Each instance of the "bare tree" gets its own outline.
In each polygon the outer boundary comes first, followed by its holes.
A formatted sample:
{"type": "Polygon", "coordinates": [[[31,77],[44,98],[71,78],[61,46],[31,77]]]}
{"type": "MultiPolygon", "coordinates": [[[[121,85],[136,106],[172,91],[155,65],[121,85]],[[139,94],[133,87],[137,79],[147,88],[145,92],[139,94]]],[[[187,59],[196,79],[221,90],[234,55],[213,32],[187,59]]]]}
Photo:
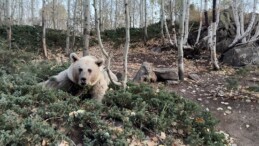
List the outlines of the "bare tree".
{"type": "Polygon", "coordinates": [[[216,17],[217,19],[216,14],[216,0],[213,0],[213,4],[212,17],[212,36],[211,34],[212,42],[210,47],[211,51],[211,59],[212,65],[214,70],[219,70],[218,59],[217,61],[216,50],[216,30],[217,30],[216,26],[217,28],[216,17]]]}
{"type": "Polygon", "coordinates": [[[34,25],[34,10],[35,12],[34,7],[35,0],[31,0],[31,24],[34,25]]]}
{"type": "Polygon", "coordinates": [[[183,54],[183,49],[184,33],[185,31],[184,30],[185,26],[184,26],[186,11],[185,12],[186,8],[186,0],[182,0],[181,3],[182,8],[181,11],[180,27],[180,40],[178,50],[178,72],[179,78],[182,82],[184,79],[184,69],[183,54]]]}
{"type": "MultiPolygon", "coordinates": [[[[237,28],[236,26],[236,34],[235,38],[232,43],[227,47],[230,48],[231,48],[236,45],[239,41],[248,36],[248,35],[251,31],[253,27],[255,21],[256,15],[256,10],[257,0],[254,0],[253,10],[251,18],[247,28],[243,34],[241,36],[241,31],[240,22],[238,18],[238,16],[239,16],[237,11],[238,11],[237,5],[237,1],[235,0],[233,2],[232,10],[233,8],[234,18],[237,28]],[[237,16],[234,15],[238,14],[237,15],[237,16]]],[[[229,50],[228,48],[227,50],[229,50]]]]}
{"type": "Polygon", "coordinates": [[[189,33],[189,18],[190,4],[190,0],[187,0],[186,7],[186,13],[184,26],[185,26],[184,32],[185,30],[184,35],[184,39],[183,43],[186,44],[187,44],[189,33]]]}
{"type": "Polygon", "coordinates": [[[83,56],[89,55],[89,47],[90,31],[90,0],[85,0],[84,3],[84,30],[83,34],[84,32],[83,37],[83,56]]]}
{"type": "Polygon", "coordinates": [[[205,0],[204,7],[204,13],[205,25],[208,29],[209,26],[208,13],[208,0],[205,0]]]}
{"type": "Polygon", "coordinates": [[[78,0],[75,0],[74,4],[73,19],[73,27],[72,38],[71,49],[73,50],[74,49],[75,41],[75,34],[77,21],[77,17],[76,14],[77,10],[77,6],[78,0]]]}
{"type": "Polygon", "coordinates": [[[46,40],[46,31],[45,20],[46,22],[45,17],[45,2],[47,1],[43,0],[42,1],[42,30],[43,28],[42,33],[43,31],[42,36],[42,45],[44,56],[46,59],[48,57],[47,53],[46,40]]]}
{"type": "Polygon", "coordinates": [[[66,54],[68,55],[69,54],[70,42],[70,0],[67,0],[67,14],[68,12],[67,19],[67,25],[66,40],[66,54]]]}
{"type": "Polygon", "coordinates": [[[195,44],[197,44],[199,42],[201,30],[202,28],[202,20],[203,10],[201,9],[203,9],[202,5],[203,7],[202,3],[203,5],[202,1],[204,0],[200,0],[200,11],[199,22],[200,20],[198,32],[195,44]]]}
{"type": "Polygon", "coordinates": [[[123,55],[124,59],[123,64],[124,72],[123,87],[125,89],[126,89],[127,77],[127,72],[128,74],[127,70],[128,56],[128,52],[130,40],[130,35],[129,26],[130,28],[129,19],[129,15],[128,0],[124,0],[125,10],[125,20],[126,28],[125,26],[126,32],[126,38],[124,51],[123,55]]]}
{"type": "Polygon", "coordinates": [[[6,15],[7,29],[7,34],[8,46],[10,50],[12,46],[11,40],[12,38],[12,20],[11,17],[12,19],[10,12],[11,8],[10,10],[10,3],[9,2],[11,1],[7,0],[6,1],[6,15]]]}
{"type": "Polygon", "coordinates": [[[165,42],[164,29],[164,0],[161,0],[161,7],[160,14],[161,12],[160,17],[160,24],[161,22],[160,27],[160,31],[162,39],[162,44],[166,43],[165,42]]]}
{"type": "Polygon", "coordinates": [[[171,15],[172,19],[171,17],[172,21],[171,24],[172,22],[172,27],[173,41],[174,44],[177,44],[177,40],[175,26],[176,17],[175,16],[176,4],[176,0],[170,0],[171,4],[171,15]]]}
{"type": "Polygon", "coordinates": [[[97,2],[97,0],[94,0],[94,4],[95,18],[95,26],[97,34],[99,46],[102,52],[102,53],[105,57],[107,60],[109,57],[109,56],[105,49],[104,50],[103,44],[101,39],[100,30],[100,26],[99,21],[100,19],[98,17],[97,2]]]}
{"type": "Polygon", "coordinates": [[[99,0],[99,15],[100,13],[99,19],[100,31],[102,32],[104,27],[103,24],[103,15],[102,11],[103,7],[102,8],[103,4],[103,0],[99,0]]]}
{"type": "Polygon", "coordinates": [[[144,43],[146,44],[148,36],[147,29],[147,0],[144,0],[144,6],[145,14],[145,18],[144,31],[144,43]]]}

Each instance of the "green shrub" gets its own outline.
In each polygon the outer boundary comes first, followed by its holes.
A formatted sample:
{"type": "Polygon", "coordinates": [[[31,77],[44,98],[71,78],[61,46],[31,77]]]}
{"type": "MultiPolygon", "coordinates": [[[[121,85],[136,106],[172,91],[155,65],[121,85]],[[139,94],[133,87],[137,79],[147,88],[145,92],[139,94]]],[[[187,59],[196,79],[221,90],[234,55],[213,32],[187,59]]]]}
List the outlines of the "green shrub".
{"type": "Polygon", "coordinates": [[[223,135],[216,133],[214,128],[217,122],[210,113],[202,111],[198,105],[175,94],[164,91],[157,92],[150,86],[143,84],[137,85],[129,83],[126,91],[120,89],[116,89],[108,91],[102,104],[98,103],[94,100],[88,99],[83,100],[60,90],[51,90],[43,89],[36,84],[67,68],[69,64],[57,65],[56,63],[44,61],[35,63],[30,62],[34,55],[25,53],[21,54],[14,52],[12,55],[12,50],[0,51],[3,63],[0,70],[0,145],[39,145],[44,141],[55,146],[63,140],[72,144],[81,142],[85,145],[129,145],[128,139],[134,138],[143,141],[148,136],[153,135],[158,135],[162,132],[166,132],[167,138],[159,143],[170,146],[173,138],[179,138],[191,145],[223,145],[225,142],[223,135]],[[182,130],[182,134],[177,133],[171,129],[182,130]],[[12,56],[11,58],[5,56],[7,55],[12,56]],[[17,62],[11,59],[16,58],[17,62]],[[23,59],[25,61],[18,61],[23,59]]]}

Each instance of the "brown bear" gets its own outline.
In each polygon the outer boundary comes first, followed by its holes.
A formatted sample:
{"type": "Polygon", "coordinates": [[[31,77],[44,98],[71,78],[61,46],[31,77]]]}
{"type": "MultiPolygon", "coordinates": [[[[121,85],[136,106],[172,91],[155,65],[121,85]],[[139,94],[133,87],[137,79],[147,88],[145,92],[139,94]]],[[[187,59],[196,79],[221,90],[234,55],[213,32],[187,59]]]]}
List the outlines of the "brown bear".
{"type": "MultiPolygon", "coordinates": [[[[101,102],[108,88],[109,82],[110,84],[110,80],[108,77],[107,70],[104,69],[103,63],[104,61],[93,56],[86,56],[79,58],[75,53],[71,53],[70,56],[71,64],[68,69],[67,69],[52,77],[48,80],[42,83],[43,86],[48,88],[57,89],[61,89],[65,91],[69,92],[74,95],[77,95],[86,90],[87,90],[87,94],[90,94],[90,96],[100,102],[101,102]]],[[[114,81],[118,81],[116,75],[111,72],[110,71],[111,76],[114,81]]]]}

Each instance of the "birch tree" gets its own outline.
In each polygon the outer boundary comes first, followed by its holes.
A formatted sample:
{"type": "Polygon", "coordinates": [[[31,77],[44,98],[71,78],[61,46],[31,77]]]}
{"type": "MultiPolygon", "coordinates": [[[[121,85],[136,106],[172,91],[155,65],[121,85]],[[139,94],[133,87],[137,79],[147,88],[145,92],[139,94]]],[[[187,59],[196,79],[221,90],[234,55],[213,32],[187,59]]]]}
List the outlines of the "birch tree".
{"type": "Polygon", "coordinates": [[[162,44],[166,43],[165,42],[164,31],[164,0],[161,0],[161,4],[160,17],[160,31],[162,40],[162,44]]]}
{"type": "Polygon", "coordinates": [[[69,54],[69,50],[70,46],[69,48],[70,44],[70,0],[67,0],[67,25],[66,40],[66,52],[67,56],[69,54]]]}
{"type": "Polygon", "coordinates": [[[146,44],[148,36],[147,29],[147,0],[144,0],[144,6],[145,18],[144,31],[144,43],[146,44]]]}
{"type": "Polygon", "coordinates": [[[185,26],[184,26],[186,11],[185,12],[186,8],[186,0],[181,0],[181,4],[182,8],[181,10],[180,25],[179,24],[180,28],[180,40],[178,48],[178,75],[180,80],[183,81],[184,79],[184,69],[183,54],[183,49],[184,33],[185,31],[184,30],[185,26]]]}
{"type": "Polygon", "coordinates": [[[73,19],[73,27],[72,38],[71,49],[73,50],[74,49],[75,39],[75,33],[76,29],[77,19],[76,13],[78,0],[75,0],[74,4],[73,19]]]}
{"type": "Polygon", "coordinates": [[[42,36],[42,45],[44,56],[46,59],[48,57],[47,53],[46,40],[46,31],[45,20],[46,22],[45,17],[45,2],[47,1],[43,0],[42,3],[42,33],[43,31],[42,36]]]}
{"type": "MultiPolygon", "coordinates": [[[[244,38],[248,36],[252,29],[255,21],[256,15],[256,10],[257,0],[254,0],[254,2],[252,14],[250,21],[247,28],[243,34],[241,36],[241,31],[240,22],[238,18],[239,15],[238,14],[237,1],[235,0],[233,0],[232,11],[233,9],[234,18],[236,26],[236,34],[235,38],[232,43],[227,47],[230,48],[232,48],[234,46],[240,41],[244,38]],[[236,15],[238,16],[235,16],[236,15]]],[[[230,49],[226,49],[228,50],[230,49]]]]}
{"type": "Polygon", "coordinates": [[[126,32],[126,38],[124,51],[123,55],[124,59],[123,64],[124,75],[123,82],[123,86],[124,90],[126,89],[127,77],[127,72],[128,74],[127,70],[128,56],[128,52],[130,40],[130,35],[129,26],[130,28],[129,19],[129,15],[128,0],[124,0],[125,10],[125,20],[126,28],[125,26],[126,32]]]}
{"type": "Polygon", "coordinates": [[[99,15],[100,13],[99,20],[100,30],[102,33],[103,29],[103,17],[102,19],[103,13],[102,12],[103,0],[99,0],[99,15]]]}
{"type": "Polygon", "coordinates": [[[190,0],[186,0],[186,8],[185,6],[186,10],[185,9],[186,13],[184,26],[185,27],[184,30],[184,39],[183,44],[187,44],[189,33],[189,18],[190,4],[190,0]]]}
{"type": "Polygon", "coordinates": [[[34,25],[34,10],[35,12],[34,7],[35,0],[31,0],[31,24],[34,25]]]}
{"type": "Polygon", "coordinates": [[[84,24],[83,39],[83,56],[89,55],[89,47],[90,31],[90,0],[85,0],[84,3],[84,24]]]}
{"type": "Polygon", "coordinates": [[[94,4],[95,18],[95,26],[97,34],[98,39],[98,43],[103,55],[104,55],[107,60],[109,57],[109,56],[105,49],[104,49],[100,33],[100,27],[99,20],[101,20],[97,17],[99,17],[98,15],[97,4],[97,0],[94,0],[94,4]]]}
{"type": "Polygon", "coordinates": [[[172,19],[171,17],[172,21],[171,24],[172,22],[172,27],[173,41],[174,44],[177,44],[177,40],[175,26],[176,17],[175,16],[176,4],[176,0],[170,0],[171,4],[171,15],[172,19]]]}
{"type": "Polygon", "coordinates": [[[12,46],[11,42],[12,36],[12,20],[11,17],[12,19],[10,12],[11,14],[10,9],[11,11],[10,7],[11,7],[9,2],[11,1],[7,0],[6,1],[6,15],[7,29],[7,34],[8,46],[10,50],[12,46]]]}
{"type": "Polygon", "coordinates": [[[199,41],[202,27],[202,21],[203,11],[203,7],[202,3],[203,5],[202,1],[204,0],[200,0],[200,12],[199,19],[200,23],[199,21],[199,27],[197,36],[195,44],[197,44],[199,41]]]}
{"type": "Polygon", "coordinates": [[[216,26],[217,28],[216,17],[217,19],[216,14],[216,4],[217,4],[216,0],[213,0],[213,4],[212,17],[212,36],[211,34],[212,42],[210,47],[211,51],[211,59],[212,65],[214,70],[219,70],[218,59],[217,61],[216,50],[216,30],[217,30],[216,26]]]}

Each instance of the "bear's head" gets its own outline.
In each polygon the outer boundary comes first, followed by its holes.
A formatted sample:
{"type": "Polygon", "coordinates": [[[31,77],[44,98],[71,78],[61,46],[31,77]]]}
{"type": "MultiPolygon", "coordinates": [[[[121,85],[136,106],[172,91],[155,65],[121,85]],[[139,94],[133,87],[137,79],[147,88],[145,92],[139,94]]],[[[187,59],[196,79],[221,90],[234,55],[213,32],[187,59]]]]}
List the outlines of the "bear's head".
{"type": "Polygon", "coordinates": [[[70,56],[71,64],[69,68],[68,69],[68,76],[71,81],[81,86],[89,86],[95,85],[98,81],[100,77],[101,74],[102,76],[102,66],[104,61],[101,59],[97,59],[96,57],[92,56],[86,56],[79,58],[75,53],[71,53],[70,56]]]}

